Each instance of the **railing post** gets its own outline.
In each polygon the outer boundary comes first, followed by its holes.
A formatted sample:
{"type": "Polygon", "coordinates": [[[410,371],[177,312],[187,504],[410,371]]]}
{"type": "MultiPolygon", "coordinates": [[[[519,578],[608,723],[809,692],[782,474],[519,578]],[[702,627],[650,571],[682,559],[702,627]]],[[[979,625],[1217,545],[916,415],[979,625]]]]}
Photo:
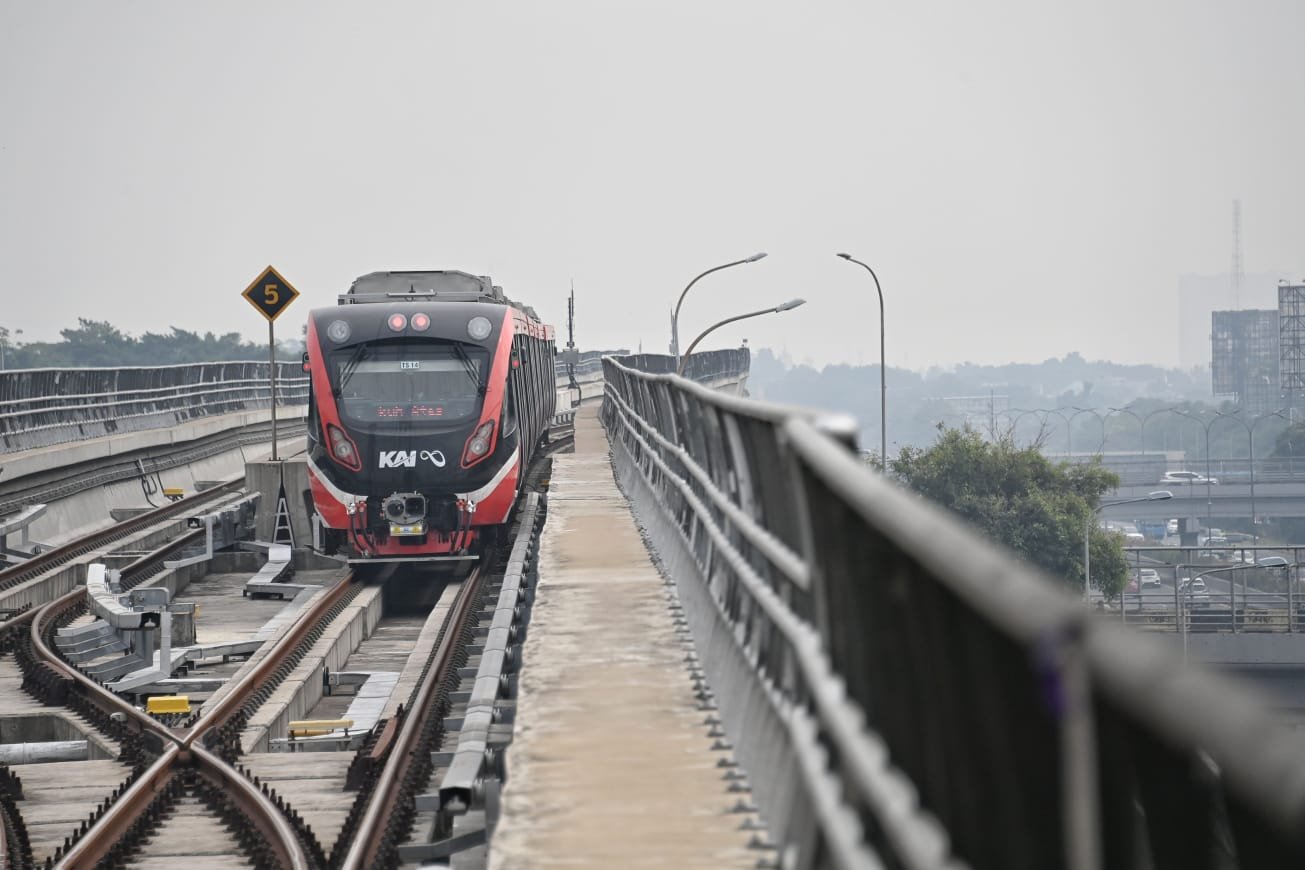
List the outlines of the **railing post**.
{"type": "MultiPolygon", "coordinates": [[[[1294,574],[1298,574],[1299,568],[1298,564],[1288,565],[1286,573],[1288,608],[1288,633],[1294,633],[1295,629],[1295,610],[1294,595],[1295,579],[1294,574]]],[[[1296,563],[1298,556],[1293,552],[1293,563],[1296,563]]]]}

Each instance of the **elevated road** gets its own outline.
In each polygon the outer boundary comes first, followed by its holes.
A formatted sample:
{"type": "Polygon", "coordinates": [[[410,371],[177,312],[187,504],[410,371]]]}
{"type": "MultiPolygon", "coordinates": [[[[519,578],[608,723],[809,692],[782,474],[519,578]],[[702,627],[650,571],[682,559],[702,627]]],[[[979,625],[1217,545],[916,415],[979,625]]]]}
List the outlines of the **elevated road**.
{"type": "Polygon", "coordinates": [[[1100,515],[1108,519],[1156,521],[1174,517],[1251,517],[1253,503],[1255,515],[1263,517],[1305,517],[1305,481],[1257,483],[1253,487],[1248,483],[1206,485],[1168,484],[1120,487],[1111,494],[1111,498],[1143,497],[1154,490],[1167,490],[1173,493],[1173,498],[1168,500],[1132,503],[1103,508],[1100,515]]]}

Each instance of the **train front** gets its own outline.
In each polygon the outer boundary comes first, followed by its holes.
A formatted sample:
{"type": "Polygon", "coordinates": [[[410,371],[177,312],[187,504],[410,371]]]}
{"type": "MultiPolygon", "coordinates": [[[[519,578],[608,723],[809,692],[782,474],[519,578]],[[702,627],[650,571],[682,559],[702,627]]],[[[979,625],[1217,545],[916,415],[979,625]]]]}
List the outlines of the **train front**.
{"type": "Polygon", "coordinates": [[[312,394],[310,400],[308,470],[317,527],[314,539],[322,553],[348,556],[351,561],[435,560],[468,556],[485,528],[505,523],[517,491],[522,461],[506,389],[514,326],[507,305],[436,301],[348,305],[314,310],[309,315],[307,345],[312,394]]]}

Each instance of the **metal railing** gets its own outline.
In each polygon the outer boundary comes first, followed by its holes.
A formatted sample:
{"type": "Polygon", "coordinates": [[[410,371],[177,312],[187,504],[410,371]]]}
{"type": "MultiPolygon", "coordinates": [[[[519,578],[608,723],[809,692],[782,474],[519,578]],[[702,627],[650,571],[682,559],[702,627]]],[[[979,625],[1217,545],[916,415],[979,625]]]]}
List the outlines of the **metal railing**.
{"type": "MultiPolygon", "coordinates": [[[[584,375],[601,374],[602,368],[602,357],[610,355],[622,356],[629,353],[625,350],[617,351],[584,351],[577,354],[578,360],[575,366],[575,376],[580,380],[584,375]]],[[[561,359],[560,352],[558,357],[555,361],[555,378],[562,383],[566,383],[568,376],[567,363],[561,359]]]]}
{"type": "Polygon", "coordinates": [[[1256,697],[1217,675],[1183,667],[1181,657],[1149,638],[1094,618],[1079,601],[944,513],[868,469],[850,450],[852,421],[716,393],[671,375],[647,374],[609,357],[603,418],[611,436],[616,473],[678,591],[720,714],[786,867],[867,867],[1098,868],[1303,866],[1305,851],[1305,762],[1256,697]]]}
{"type": "MultiPolygon", "coordinates": [[[[108,434],[172,426],[191,419],[269,406],[268,362],[220,362],[141,368],[30,369],[0,372],[0,453],[87,439],[108,434]]],[[[308,380],[298,363],[277,363],[277,405],[301,405],[307,402],[308,380]]]]}
{"type": "Polygon", "coordinates": [[[1305,596],[1302,592],[1300,573],[1305,553],[1302,547],[1207,545],[1196,547],[1125,547],[1133,582],[1117,598],[1103,605],[1103,615],[1114,616],[1128,625],[1145,630],[1196,633],[1293,633],[1305,630],[1305,596]],[[1139,584],[1143,568],[1154,572],[1150,585],[1139,584]]]}
{"type": "MultiPolygon", "coordinates": [[[[736,378],[746,375],[750,369],[750,350],[745,347],[694,353],[687,358],[684,375],[689,380],[705,382],[720,378],[736,378]]],[[[679,363],[676,357],[663,354],[634,354],[616,358],[623,364],[642,372],[658,374],[675,372],[679,363]]]]}

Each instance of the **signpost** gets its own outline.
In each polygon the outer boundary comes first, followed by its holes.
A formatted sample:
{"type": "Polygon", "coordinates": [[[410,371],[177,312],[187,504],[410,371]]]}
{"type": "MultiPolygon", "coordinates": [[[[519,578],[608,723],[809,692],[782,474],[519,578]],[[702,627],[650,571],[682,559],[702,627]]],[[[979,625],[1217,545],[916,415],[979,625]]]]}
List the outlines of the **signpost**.
{"type": "Polygon", "coordinates": [[[277,462],[276,373],[274,322],[281,312],[298,297],[299,292],[274,269],[270,264],[243,292],[242,296],[267,319],[269,334],[269,366],[271,421],[272,425],[272,460],[277,462]]]}

